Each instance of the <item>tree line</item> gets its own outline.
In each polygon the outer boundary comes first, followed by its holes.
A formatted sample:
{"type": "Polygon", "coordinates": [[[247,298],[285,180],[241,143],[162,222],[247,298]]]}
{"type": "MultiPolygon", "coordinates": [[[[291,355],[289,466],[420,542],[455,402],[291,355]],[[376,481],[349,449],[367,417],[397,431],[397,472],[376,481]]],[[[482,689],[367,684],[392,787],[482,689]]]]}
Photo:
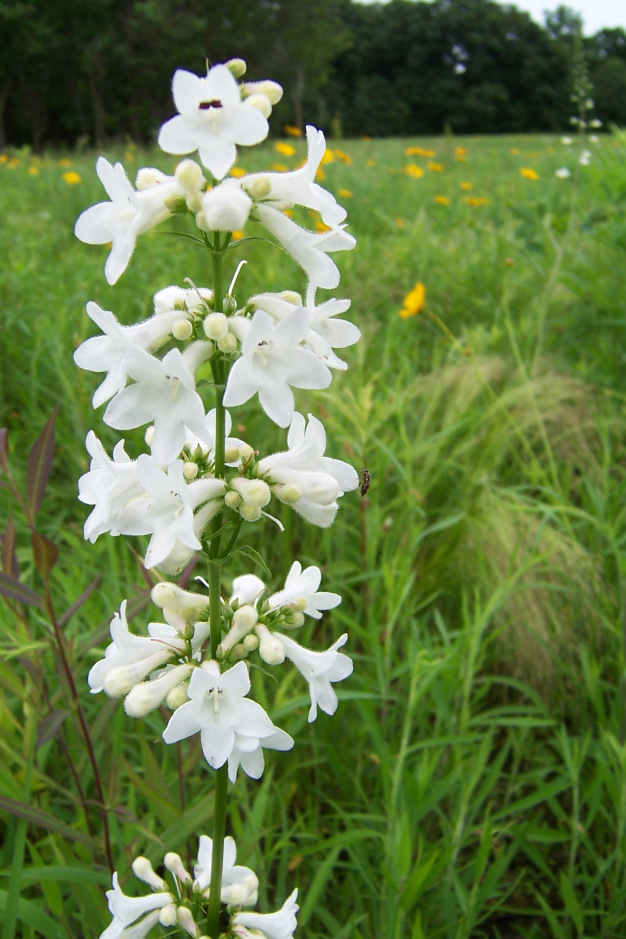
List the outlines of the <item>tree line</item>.
{"type": "Polygon", "coordinates": [[[176,67],[202,73],[206,61],[217,62],[236,56],[246,58],[250,78],[272,78],[284,84],[286,96],[275,111],[274,128],[290,124],[303,128],[303,114],[333,135],[372,136],[518,132],[567,131],[573,110],[571,99],[581,56],[594,89],[595,115],[605,124],[626,125],[626,31],[608,28],[582,41],[579,16],[564,5],[547,14],[543,27],[512,5],[502,6],[492,0],[395,0],[367,5],[344,0],[185,0],[0,0],[0,146],[90,145],[121,137],[150,142],[158,126],[173,112],[169,84],[176,67]]]}

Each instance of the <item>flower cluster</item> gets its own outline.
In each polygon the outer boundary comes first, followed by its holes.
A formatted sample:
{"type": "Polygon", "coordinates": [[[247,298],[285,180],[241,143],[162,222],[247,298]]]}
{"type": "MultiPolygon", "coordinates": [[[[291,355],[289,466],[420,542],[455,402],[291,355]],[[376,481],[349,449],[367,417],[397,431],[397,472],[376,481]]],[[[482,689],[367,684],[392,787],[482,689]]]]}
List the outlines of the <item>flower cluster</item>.
{"type": "MultiPolygon", "coordinates": [[[[132,869],[137,879],[151,887],[153,893],[134,898],[124,894],[119,885],[117,872],[113,874],[112,887],[107,893],[108,907],[112,917],[111,923],[101,935],[101,939],[142,939],[155,930],[155,935],[163,935],[159,927],[178,927],[194,939],[208,939],[199,923],[206,923],[206,908],[210,893],[212,858],[212,839],[203,835],[199,838],[197,861],[192,874],[186,870],[180,855],[168,851],[163,860],[165,879],[156,872],[147,858],[139,855],[133,862],[132,869]]],[[[236,865],[236,846],[232,837],[226,837],[224,843],[220,898],[228,913],[230,928],[228,935],[240,939],[263,937],[267,939],[291,939],[296,926],[297,900],[298,891],[294,890],[279,910],[269,914],[261,914],[248,909],[257,903],[259,882],[255,873],[247,867],[236,865]]]]}
{"type": "MultiPolygon", "coordinates": [[[[294,560],[281,590],[273,593],[257,575],[245,572],[231,581],[230,596],[224,596],[221,571],[247,525],[269,519],[283,526],[269,511],[274,498],[316,526],[329,527],[335,519],[341,495],[358,487],[358,474],[351,465],[326,455],[326,433],[319,418],[296,411],[294,389],[327,389],[334,371],[348,368],[337,352],[357,342],[360,330],[342,317],[351,304],[343,298],[317,299],[318,291],[337,287],[340,275],[331,254],[354,247],[354,239],[345,229],[346,211],[315,180],[326,149],[323,132],[307,126],[307,159],[294,171],[229,175],[239,147],[257,144],[268,134],[268,117],[283,91],[274,81],[240,82],[246,64],[238,59],[210,68],[204,78],[179,70],[172,81],[177,114],[162,126],[157,140],[165,152],[187,157],[197,151],[200,163],[186,157],[170,177],[153,168],[140,169],[134,189],[121,166],[100,158],[95,167],[110,199],[84,211],[76,223],[76,235],[88,244],[112,244],[105,266],[106,279],[113,285],[127,268],[138,236],[174,213],[187,216],[194,226],[193,240],[212,252],[213,286],[168,286],[155,294],[153,315],[136,325],[124,326],[113,313],[90,301],[85,311],[100,333],[85,340],[74,352],[77,366],[103,376],[93,395],[94,408],[104,407],[103,422],[115,431],[131,432],[130,440],[119,439],[110,454],[92,430],[85,441],[92,463],[79,482],[79,499],[93,508],[85,522],[85,537],[94,542],[100,535],[147,536],[144,567],[175,576],[204,555],[208,563],[208,582],[197,576],[198,592],[159,579],[151,597],[160,612],[143,636],[130,632],[125,599],[110,623],[111,643],[87,675],[91,691],[123,698],[126,714],[139,719],[164,704],[172,711],[161,736],[168,745],[198,734],[207,765],[235,782],[239,769],[256,780],[264,773],[264,750],[288,751],[295,742],[251,696],[249,660],[255,656],[272,668],[289,661],[306,680],[310,695],[309,722],[321,711],[333,715],[339,703],[333,685],[352,674],[352,660],[340,650],[349,638],[344,633],[325,651],[313,651],[292,638],[295,631],[340,603],[340,595],[320,590],[321,570],[294,560]],[[286,250],[306,275],[306,290],[256,293],[239,302],[235,294],[241,262],[224,293],[221,266],[234,233],[250,223],[260,225],[286,250]],[[256,397],[269,420],[287,430],[285,450],[267,454],[232,434],[231,411],[256,397]],[[318,213],[325,231],[308,231],[289,216],[296,205],[318,213]],[[142,444],[137,442],[137,429],[145,427],[142,444]]],[[[166,855],[165,866],[175,879],[174,892],[140,857],[133,871],[153,887],[153,895],[133,900],[120,892],[116,877],[108,897],[113,920],[101,939],[145,936],[153,926],[178,926],[194,937],[202,936],[199,914],[212,937],[221,929],[219,903],[229,908],[231,936],[289,939],[295,927],[295,891],[278,913],[265,915],[241,910],[256,903],[256,875],[235,865],[234,843],[223,835],[225,812],[216,811],[211,872],[211,839],[200,839],[199,860],[192,879],[176,855],[166,855]],[[218,870],[223,845],[224,870],[218,870]]],[[[227,778],[223,776],[216,798],[225,799],[227,778]]]]}

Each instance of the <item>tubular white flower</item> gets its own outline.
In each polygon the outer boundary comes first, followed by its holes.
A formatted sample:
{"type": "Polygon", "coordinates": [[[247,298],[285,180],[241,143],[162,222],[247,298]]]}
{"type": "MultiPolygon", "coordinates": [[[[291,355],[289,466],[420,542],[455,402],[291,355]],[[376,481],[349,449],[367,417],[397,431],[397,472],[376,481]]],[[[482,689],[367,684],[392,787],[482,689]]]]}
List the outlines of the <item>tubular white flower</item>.
{"type": "Polygon", "coordinates": [[[280,910],[272,914],[262,914],[251,912],[236,912],[232,918],[232,926],[240,926],[259,931],[268,939],[292,939],[294,931],[297,925],[296,914],[299,909],[297,902],[298,891],[296,888],[283,905],[280,910]]]}
{"type": "Polygon", "coordinates": [[[264,769],[264,762],[263,749],[272,749],[282,751],[286,751],[292,748],[294,744],[293,737],[275,726],[272,734],[262,737],[245,736],[235,732],[234,747],[228,758],[228,773],[231,783],[235,782],[239,765],[250,778],[260,779],[264,769]]]}
{"type": "Polygon", "coordinates": [[[232,593],[229,601],[230,605],[255,604],[259,601],[266,589],[266,587],[262,580],[255,575],[251,574],[246,574],[238,577],[233,580],[232,593]]]}
{"type": "Polygon", "coordinates": [[[159,673],[159,677],[148,681],[143,681],[135,684],[125,698],[124,703],[124,710],[128,716],[138,718],[143,717],[159,706],[173,690],[188,680],[195,666],[182,664],[159,673]]]}
{"type": "Polygon", "coordinates": [[[154,308],[156,315],[176,310],[179,316],[186,311],[190,313],[196,313],[208,309],[208,302],[213,299],[213,290],[206,288],[183,288],[172,285],[157,291],[154,296],[154,308]]]}
{"type": "Polygon", "coordinates": [[[308,152],[306,164],[290,172],[261,173],[249,174],[241,180],[242,186],[252,194],[263,191],[258,183],[267,183],[267,194],[258,200],[264,204],[280,210],[300,205],[319,212],[324,223],[332,228],[341,224],[346,216],[346,210],[338,205],[334,196],[315,182],[315,177],[326,148],[324,133],[308,124],[306,130],[308,152]]]}
{"type": "Polygon", "coordinates": [[[294,399],[291,387],[306,388],[325,388],[330,384],[331,374],[327,367],[312,353],[301,347],[301,343],[308,333],[310,325],[310,315],[302,308],[297,308],[281,322],[276,323],[270,315],[261,310],[256,310],[242,344],[241,355],[230,371],[223,400],[225,407],[237,406],[244,403],[257,392],[261,405],[270,419],[284,428],[292,420],[294,409],[294,399]]]}
{"type": "Polygon", "coordinates": [[[303,613],[320,620],[323,611],[336,607],[341,601],[340,595],[328,592],[319,592],[318,588],[321,582],[321,570],[315,566],[309,566],[303,572],[301,562],[295,561],[292,565],[285,581],[285,588],[270,596],[268,602],[270,609],[277,609],[281,607],[286,607],[297,602],[303,613]],[[299,602],[303,600],[304,606],[299,602]]]}
{"type": "Polygon", "coordinates": [[[242,102],[238,84],[226,65],[215,65],[204,78],[184,70],[177,70],[174,75],[172,89],[175,104],[179,114],[169,120],[162,126],[158,138],[158,145],[167,153],[182,155],[198,150],[201,161],[211,172],[216,179],[222,179],[236,160],[236,145],[250,146],[261,142],[267,135],[269,128],[266,118],[256,108],[246,107],[242,102]]]}
{"type": "Polygon", "coordinates": [[[149,455],[143,454],[137,459],[137,476],[147,495],[131,503],[118,517],[117,525],[121,534],[134,535],[151,534],[152,536],[145,558],[145,567],[160,566],[179,543],[191,551],[200,550],[201,546],[198,535],[199,515],[203,525],[219,510],[225,487],[224,480],[204,478],[187,483],[183,474],[183,461],[175,461],[168,466],[166,474],[149,455]],[[211,504],[194,517],[194,509],[206,502],[211,504]]]}
{"type": "Polygon", "coordinates": [[[288,637],[281,634],[277,634],[282,641],[287,656],[309,683],[311,702],[308,718],[309,723],[316,719],[318,705],[326,714],[333,715],[338,707],[338,699],[330,683],[343,680],[353,672],[353,663],[349,657],[337,651],[347,640],[348,636],[344,633],[327,651],[319,652],[306,649],[288,637]]]}
{"type": "Polygon", "coordinates": [[[145,494],[145,491],[137,479],[137,461],[131,461],[124,449],[124,440],[120,441],[116,446],[111,460],[93,431],[89,431],[86,440],[86,447],[92,458],[89,471],[80,477],[78,485],[80,501],[95,506],[84,525],[84,537],[93,543],[103,533],[109,531],[114,535],[120,534],[116,528],[117,518],[129,503],[145,494]]]}
{"type": "Polygon", "coordinates": [[[288,450],[261,459],[257,465],[257,473],[268,482],[277,497],[281,499],[281,487],[287,487],[288,498],[284,500],[307,520],[321,527],[328,527],[333,521],[338,507],[336,499],[346,492],[358,487],[358,474],[350,465],[342,461],[325,457],[326,436],[322,423],[310,414],[308,424],[305,431],[305,419],[300,413],[294,413],[287,439],[288,450]],[[295,498],[296,493],[301,493],[300,498],[295,498]]]}
{"type": "Polygon", "coordinates": [[[146,675],[170,661],[174,661],[178,655],[185,651],[185,644],[171,627],[163,625],[160,636],[140,637],[129,632],[126,616],[127,601],[123,600],[119,614],[115,613],[110,625],[110,631],[112,642],[105,651],[105,658],[99,661],[91,668],[87,678],[92,694],[105,690],[110,695],[112,685],[117,697],[126,694],[135,683],[142,680],[146,675]],[[133,668],[140,677],[127,679],[133,668]]]}
{"type": "Polygon", "coordinates": [[[132,898],[125,895],[119,887],[117,872],[112,877],[112,889],[106,892],[109,910],[113,917],[113,921],[101,935],[99,939],[119,939],[123,932],[125,937],[132,933],[123,931],[146,913],[151,913],[147,918],[137,925],[138,931],[131,934],[138,938],[146,935],[150,928],[158,922],[158,910],[174,902],[174,897],[168,892],[160,892],[137,898],[132,898]]]}
{"type": "MultiPolygon", "coordinates": [[[[228,904],[233,902],[232,896],[236,893],[241,899],[237,900],[238,905],[247,906],[254,905],[257,901],[258,879],[255,873],[249,868],[236,865],[236,846],[232,836],[226,836],[224,840],[222,874],[222,882],[220,899],[222,903],[228,904]]],[[[208,898],[212,868],[212,838],[203,835],[199,838],[198,861],[194,868],[194,888],[208,898]]]]}
{"type": "Polygon", "coordinates": [[[328,232],[318,233],[302,228],[280,211],[268,205],[257,204],[251,216],[256,219],[276,237],[287,251],[306,273],[311,283],[318,287],[333,289],[339,284],[339,271],[333,260],[327,256],[329,252],[351,250],[356,244],[354,237],[345,231],[343,226],[332,227],[328,232]]]}
{"type": "Polygon", "coordinates": [[[208,439],[203,402],[196,391],[193,372],[210,351],[210,343],[193,343],[183,354],[177,349],[171,349],[161,361],[152,356],[140,355],[129,356],[127,371],[136,382],[122,390],[110,401],[103,418],[108,425],[117,429],[131,429],[154,420],[154,433],[151,445],[152,454],[158,463],[167,464],[178,456],[186,441],[188,431],[194,433],[204,443],[208,445],[208,439]]]}
{"type": "Polygon", "coordinates": [[[150,886],[156,891],[165,891],[167,885],[163,879],[156,874],[149,859],[143,856],[138,856],[132,863],[131,867],[134,874],[137,878],[150,886]]]}
{"type": "Polygon", "coordinates": [[[128,365],[131,358],[153,351],[162,345],[171,334],[173,325],[183,314],[179,311],[171,311],[160,314],[133,326],[121,326],[112,312],[104,310],[91,300],[86,307],[87,314],[101,330],[104,335],[89,338],[78,347],[74,354],[74,360],[80,368],[95,372],[107,371],[107,376],[95,392],[92,399],[93,406],[98,407],[124,388],[129,376],[128,365]]]}
{"type": "Polygon", "coordinates": [[[117,162],[114,167],[103,157],[99,157],[96,166],[97,173],[111,201],[97,204],[84,211],[79,217],[75,226],[75,236],[87,244],[107,244],[112,241],[112,248],[105,264],[105,275],[109,284],[114,284],[125,270],[133,253],[137,237],[171,215],[172,200],[184,196],[184,191],[174,178],[163,177],[163,181],[142,191],[133,190],[122,165],[117,162]]]}
{"type": "Polygon", "coordinates": [[[250,689],[250,682],[246,665],[241,661],[222,674],[216,661],[209,661],[194,670],[188,688],[189,701],[175,711],[163,733],[165,743],[173,743],[200,732],[202,749],[207,762],[214,768],[218,768],[225,763],[235,748],[237,735],[257,741],[271,737],[277,730],[262,707],[245,697],[250,689]]]}

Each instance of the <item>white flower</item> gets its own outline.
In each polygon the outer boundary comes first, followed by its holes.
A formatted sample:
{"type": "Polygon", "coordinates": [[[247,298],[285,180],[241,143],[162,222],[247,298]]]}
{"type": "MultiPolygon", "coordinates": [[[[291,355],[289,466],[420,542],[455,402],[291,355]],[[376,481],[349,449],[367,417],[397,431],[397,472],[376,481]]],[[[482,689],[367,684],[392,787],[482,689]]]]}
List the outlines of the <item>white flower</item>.
{"type": "Polygon", "coordinates": [[[306,273],[311,283],[317,287],[332,289],[338,285],[340,277],[337,266],[328,255],[329,252],[351,250],[356,244],[354,237],[345,231],[343,226],[335,226],[326,232],[318,233],[302,228],[280,211],[267,205],[259,204],[254,209],[253,216],[278,239],[287,251],[306,273]]]}
{"type": "MultiPolygon", "coordinates": [[[[257,902],[258,878],[252,870],[243,866],[236,866],[236,846],[234,840],[230,835],[224,839],[223,850],[222,881],[220,898],[222,903],[243,906],[253,905],[257,902]]],[[[212,838],[202,835],[199,839],[198,861],[194,868],[194,888],[203,893],[205,897],[209,896],[212,867],[212,838]]]]}
{"type": "Polygon", "coordinates": [[[233,580],[232,593],[229,602],[232,605],[256,604],[266,590],[265,585],[262,580],[255,575],[251,574],[239,576],[233,580]]]}
{"type": "Polygon", "coordinates": [[[566,146],[568,146],[572,145],[573,141],[571,137],[567,136],[563,136],[561,139],[562,144],[566,146]]]}
{"type": "Polygon", "coordinates": [[[179,114],[166,122],[160,130],[158,144],[165,152],[179,155],[191,153],[197,149],[202,163],[209,169],[216,179],[222,179],[236,160],[236,145],[255,145],[267,136],[269,127],[266,119],[260,111],[242,103],[239,87],[234,77],[225,65],[217,65],[210,69],[206,77],[200,77],[183,70],[177,70],[174,75],[172,86],[174,101],[179,114]]]}
{"type": "Polygon", "coordinates": [[[245,189],[256,199],[258,193],[258,201],[280,210],[300,205],[319,212],[325,224],[333,228],[343,222],[346,216],[346,210],[338,205],[334,196],[315,182],[315,177],[326,148],[324,135],[322,131],[308,125],[306,129],[308,152],[306,164],[290,172],[264,173],[248,174],[241,182],[245,189]]]}
{"type": "Polygon", "coordinates": [[[101,935],[99,939],[119,939],[127,927],[135,923],[137,919],[145,913],[151,913],[142,923],[138,925],[137,929],[124,935],[141,939],[158,921],[158,910],[175,902],[173,896],[168,892],[157,892],[144,897],[132,898],[125,895],[119,887],[117,872],[112,877],[112,890],[108,890],[106,894],[110,913],[113,917],[113,921],[101,935]]]}
{"type": "Polygon", "coordinates": [[[324,428],[320,421],[311,415],[305,431],[305,419],[300,413],[294,413],[287,439],[289,449],[261,459],[257,465],[257,473],[268,482],[274,494],[282,501],[290,505],[307,520],[321,527],[329,527],[332,523],[338,508],[336,499],[345,492],[358,488],[358,475],[355,469],[345,462],[324,456],[326,441],[324,428]]]}
{"type": "Polygon", "coordinates": [[[316,619],[320,619],[322,615],[320,611],[334,608],[341,602],[341,598],[338,594],[327,592],[317,592],[321,581],[321,570],[315,566],[309,566],[303,572],[301,563],[295,560],[287,576],[284,589],[270,596],[268,602],[270,609],[276,609],[297,603],[300,611],[316,619]]]}
{"type": "MultiPolygon", "coordinates": [[[[315,288],[310,286],[307,294],[306,309],[310,316],[310,328],[304,339],[305,347],[309,349],[330,368],[346,369],[348,365],[334,354],[333,347],[341,348],[354,344],[360,337],[360,331],[355,325],[347,321],[334,319],[337,315],[346,311],[350,306],[350,300],[329,299],[318,306],[315,305],[315,288]]],[[[270,314],[277,321],[281,321],[293,312],[294,306],[291,295],[282,293],[265,293],[252,296],[248,302],[270,314]]]]}
{"type": "Polygon", "coordinates": [[[296,888],[278,912],[271,914],[262,914],[251,912],[238,912],[233,916],[232,921],[236,934],[244,939],[254,934],[247,933],[247,929],[258,930],[268,939],[292,939],[293,933],[297,926],[296,915],[299,909],[296,903],[298,892],[296,888]],[[245,931],[240,931],[239,927],[243,927],[245,931]]]}
{"type": "Polygon", "coordinates": [[[349,657],[337,651],[347,640],[348,636],[344,633],[327,651],[319,652],[306,649],[288,637],[277,633],[285,648],[286,657],[292,662],[309,683],[311,702],[308,718],[309,723],[316,719],[318,705],[326,714],[333,715],[338,707],[337,696],[330,683],[343,680],[353,672],[353,663],[349,657]]]}
{"type": "MultiPolygon", "coordinates": [[[[212,409],[205,415],[206,434],[202,441],[193,433],[187,431],[186,442],[192,454],[198,446],[208,459],[213,459],[215,450],[216,418],[216,409],[212,409]]],[[[225,452],[238,451],[240,447],[245,445],[241,439],[229,436],[232,428],[232,419],[229,411],[224,411],[225,423],[225,452]]],[[[234,466],[240,464],[241,460],[238,452],[236,460],[226,461],[227,465],[234,466]]]]}
{"type": "Polygon", "coordinates": [[[179,543],[191,551],[200,550],[201,546],[198,535],[197,522],[194,510],[204,503],[209,503],[210,514],[202,516],[203,525],[219,511],[225,487],[225,481],[213,478],[204,478],[187,483],[183,477],[183,461],[175,461],[168,466],[166,474],[148,454],[141,454],[137,461],[137,479],[146,492],[145,496],[130,503],[118,516],[117,525],[120,534],[131,535],[151,534],[152,536],[145,558],[145,568],[160,567],[179,543]]]}
{"type": "Polygon", "coordinates": [[[189,700],[174,712],[163,734],[166,743],[173,743],[200,732],[202,749],[207,762],[214,768],[219,768],[228,760],[236,747],[240,752],[245,743],[243,738],[249,738],[248,743],[254,750],[268,738],[273,738],[277,730],[261,706],[245,697],[251,688],[247,667],[244,662],[240,662],[220,675],[219,665],[214,661],[209,661],[196,668],[189,683],[188,694],[189,700]]]}
{"type": "Polygon", "coordinates": [[[186,442],[188,430],[195,434],[204,443],[208,445],[208,439],[203,402],[195,389],[194,372],[199,360],[208,354],[209,343],[195,343],[182,353],[177,349],[172,349],[160,360],[152,356],[138,354],[128,357],[127,371],[137,381],[123,389],[110,401],[103,418],[108,425],[117,429],[131,429],[154,420],[154,434],[151,444],[152,455],[158,463],[166,464],[175,459],[186,442]]]}
{"type": "Polygon", "coordinates": [[[212,231],[233,231],[243,229],[248,219],[253,202],[243,190],[239,181],[235,179],[226,179],[214,188],[205,193],[202,199],[202,216],[198,215],[197,222],[200,228],[212,231]]]}
{"type": "Polygon", "coordinates": [[[291,386],[301,388],[326,388],[331,380],[331,374],[327,367],[311,352],[301,347],[301,343],[308,333],[310,325],[310,315],[302,308],[297,308],[278,324],[269,314],[260,309],[255,312],[242,344],[241,355],[230,371],[223,400],[225,407],[241,405],[258,392],[260,403],[268,416],[280,426],[287,426],[292,418],[294,410],[294,400],[291,386]]]}
{"type": "Polygon", "coordinates": [[[236,732],[233,749],[228,757],[228,774],[231,782],[235,782],[239,765],[250,778],[260,779],[264,769],[264,763],[263,748],[284,751],[290,750],[294,744],[293,738],[280,728],[274,727],[274,732],[264,737],[244,736],[236,732]]]}
{"type": "Polygon", "coordinates": [[[148,637],[136,636],[129,631],[126,616],[126,599],[121,604],[120,612],[115,614],[110,625],[110,632],[113,642],[105,649],[105,658],[99,661],[91,668],[87,679],[92,693],[97,693],[103,690],[112,697],[117,697],[127,694],[134,685],[140,682],[149,674],[176,658],[185,651],[185,644],[174,629],[163,624],[151,624],[153,634],[148,637]]]}
{"type": "Polygon", "coordinates": [[[142,191],[133,190],[122,165],[117,162],[114,167],[103,157],[99,157],[96,166],[97,173],[111,201],[94,205],[81,214],[75,225],[75,236],[87,244],[106,244],[112,241],[112,248],[105,264],[105,275],[109,284],[114,284],[125,270],[133,252],[137,237],[171,215],[173,200],[184,195],[184,191],[174,178],[162,177],[162,181],[142,191]]]}
{"type": "Polygon", "coordinates": [[[185,310],[191,313],[203,311],[208,312],[207,302],[213,299],[213,291],[207,288],[183,288],[174,285],[158,290],[154,297],[154,308],[156,315],[176,310],[179,317],[184,315],[185,310]]]}
{"type": "Polygon", "coordinates": [[[566,179],[571,177],[571,171],[566,167],[561,167],[555,171],[556,177],[560,179],[566,179]]]}
{"type": "Polygon", "coordinates": [[[173,324],[184,315],[181,311],[171,310],[131,326],[122,326],[112,312],[104,310],[91,300],[86,307],[87,314],[100,329],[104,335],[90,338],[83,342],[74,352],[74,360],[81,369],[97,372],[106,371],[108,374],[93,396],[92,403],[94,407],[98,407],[124,388],[129,377],[128,364],[133,357],[142,356],[142,351],[149,352],[159,347],[170,337],[173,324]]]}
{"type": "Polygon", "coordinates": [[[113,535],[119,534],[116,528],[117,517],[130,502],[146,493],[138,481],[136,461],[131,461],[124,449],[124,441],[119,441],[113,452],[113,460],[111,460],[93,431],[89,431],[86,440],[86,447],[92,458],[90,470],[79,479],[79,500],[87,504],[94,505],[94,509],[86,520],[84,528],[84,537],[95,543],[99,535],[110,530],[113,535]]]}
{"type": "Polygon", "coordinates": [[[592,156],[591,151],[587,150],[583,150],[580,154],[578,161],[580,165],[586,166],[589,165],[592,156]]]}

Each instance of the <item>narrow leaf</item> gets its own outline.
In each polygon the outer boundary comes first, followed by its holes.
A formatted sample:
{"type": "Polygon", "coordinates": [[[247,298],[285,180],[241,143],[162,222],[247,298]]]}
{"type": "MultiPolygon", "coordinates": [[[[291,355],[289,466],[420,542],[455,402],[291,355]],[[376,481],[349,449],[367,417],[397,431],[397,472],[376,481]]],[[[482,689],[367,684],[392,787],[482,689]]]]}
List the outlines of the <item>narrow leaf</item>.
{"type": "Polygon", "coordinates": [[[49,538],[37,531],[32,531],[32,544],[34,561],[38,572],[44,579],[48,575],[55,565],[59,555],[58,547],[49,538]]]}
{"type": "Polygon", "coordinates": [[[59,617],[58,624],[62,629],[94,591],[101,581],[101,575],[98,575],[88,586],[72,605],[59,617]]]}
{"type": "Polygon", "coordinates": [[[41,506],[46,485],[49,477],[54,451],[54,428],[57,409],[56,407],[33,446],[28,457],[26,476],[26,491],[27,503],[30,515],[30,522],[34,520],[41,506]]]}
{"type": "Polygon", "coordinates": [[[70,712],[66,710],[58,710],[49,714],[39,722],[37,733],[37,749],[55,737],[62,724],[70,712]]]}
{"type": "Polygon", "coordinates": [[[8,519],[7,526],[2,541],[2,570],[8,575],[15,579],[19,579],[19,567],[15,550],[16,542],[16,531],[12,511],[8,519]]]}
{"type": "Polygon", "coordinates": [[[51,814],[45,811],[9,797],[0,795],[0,808],[13,816],[24,819],[34,826],[54,832],[69,840],[85,845],[94,851],[100,851],[100,847],[95,840],[82,832],[72,828],[51,814]]]}
{"type": "Polygon", "coordinates": [[[253,548],[248,545],[242,545],[236,549],[235,554],[238,553],[242,554],[247,557],[255,563],[259,565],[264,574],[271,578],[271,572],[261,555],[253,548]]]}
{"type": "Polygon", "coordinates": [[[8,463],[8,428],[0,428],[0,464],[2,467],[6,467],[8,463]]]}
{"type": "Polygon", "coordinates": [[[11,598],[23,603],[43,608],[43,601],[37,593],[23,584],[18,580],[4,573],[0,572],[0,594],[11,598]]]}

